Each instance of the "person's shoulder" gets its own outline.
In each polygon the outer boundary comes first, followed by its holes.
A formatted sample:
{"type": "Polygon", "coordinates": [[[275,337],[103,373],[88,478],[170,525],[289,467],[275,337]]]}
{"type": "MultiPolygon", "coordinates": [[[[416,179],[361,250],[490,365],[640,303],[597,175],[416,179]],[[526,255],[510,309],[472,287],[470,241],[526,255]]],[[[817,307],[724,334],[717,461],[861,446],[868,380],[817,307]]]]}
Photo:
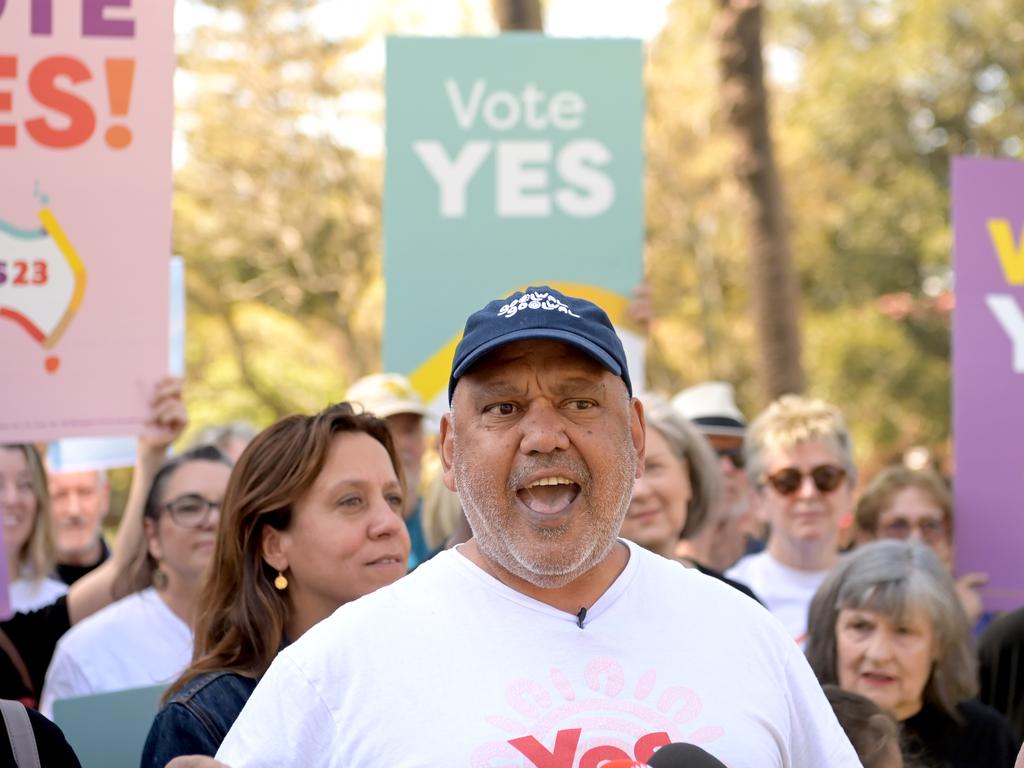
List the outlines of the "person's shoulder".
{"type": "Polygon", "coordinates": [[[747,584],[750,575],[763,569],[767,562],[768,555],[766,551],[750,554],[742,556],[734,565],[724,571],[725,576],[747,584]]]}
{"type": "Polygon", "coordinates": [[[256,679],[239,673],[225,670],[215,670],[200,674],[191,680],[168,700],[167,705],[176,704],[187,705],[194,702],[202,704],[214,698],[219,699],[226,697],[244,700],[250,696],[257,683],[256,679]]]}
{"type": "Polygon", "coordinates": [[[39,754],[40,765],[55,768],[80,768],[80,763],[72,748],[68,743],[64,734],[56,724],[34,709],[26,708],[39,754]]]}
{"type": "Polygon", "coordinates": [[[985,765],[1009,765],[1018,747],[1016,736],[1004,715],[992,707],[975,699],[959,702],[956,709],[963,719],[964,738],[971,751],[989,752],[984,759],[985,765]]]}
{"type": "Polygon", "coordinates": [[[981,728],[995,732],[1009,731],[1009,726],[1007,720],[999,711],[977,699],[971,699],[957,703],[957,710],[968,728],[981,728]]]}
{"type": "Polygon", "coordinates": [[[346,616],[350,614],[377,614],[398,616],[393,612],[398,609],[409,611],[430,604],[423,601],[434,599],[464,573],[464,556],[454,550],[446,550],[419,565],[411,572],[389,585],[380,588],[340,607],[332,616],[346,616]]]}
{"type": "Polygon", "coordinates": [[[679,595],[670,603],[687,615],[700,615],[709,620],[727,622],[733,620],[740,623],[761,622],[768,617],[762,605],[721,578],[703,572],[698,568],[690,568],[677,561],[650,552],[636,545],[630,545],[631,557],[636,557],[638,570],[645,580],[653,578],[657,581],[659,593],[679,595]]]}
{"type": "Polygon", "coordinates": [[[452,594],[452,578],[458,578],[459,565],[454,559],[462,556],[452,551],[446,551],[423,563],[412,572],[393,583],[341,606],[333,613],[310,629],[281,653],[291,657],[313,657],[322,652],[350,639],[369,636],[379,638],[395,631],[407,631],[409,626],[438,605],[440,599],[452,594]]]}
{"type": "Polygon", "coordinates": [[[11,605],[14,611],[25,612],[37,610],[51,603],[68,592],[68,586],[64,583],[48,577],[40,579],[33,579],[26,577],[21,577],[10,583],[9,588],[11,605]]]}
{"type": "Polygon", "coordinates": [[[135,629],[137,625],[137,615],[142,593],[133,593],[110,604],[72,626],[68,632],[61,638],[59,646],[66,650],[79,647],[84,644],[92,648],[92,644],[99,640],[116,642],[125,636],[121,630],[126,628],[135,629]]]}
{"type": "Polygon", "coordinates": [[[980,647],[1011,645],[1024,646],[1024,607],[995,618],[985,629],[979,639],[980,647]]]}
{"type": "Polygon", "coordinates": [[[70,618],[68,612],[66,595],[62,595],[53,602],[41,608],[26,612],[17,612],[9,618],[0,622],[0,628],[12,638],[25,632],[31,633],[37,637],[44,632],[44,627],[55,626],[60,628],[59,634],[64,634],[70,626],[70,618]]]}
{"type": "Polygon", "coordinates": [[[694,567],[703,574],[719,581],[729,586],[747,597],[761,603],[755,593],[745,584],[729,577],[721,572],[698,563],[694,563],[694,567]]]}

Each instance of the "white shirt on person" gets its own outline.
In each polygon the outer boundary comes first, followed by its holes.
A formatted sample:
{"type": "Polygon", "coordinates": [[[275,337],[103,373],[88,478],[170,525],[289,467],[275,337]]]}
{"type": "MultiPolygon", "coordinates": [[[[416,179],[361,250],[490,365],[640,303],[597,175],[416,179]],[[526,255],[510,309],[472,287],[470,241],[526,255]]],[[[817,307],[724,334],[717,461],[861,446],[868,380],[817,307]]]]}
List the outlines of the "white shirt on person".
{"type": "Polygon", "coordinates": [[[154,588],[148,588],[117,601],[72,627],[58,643],[45,679],[39,710],[51,719],[53,703],[61,699],[167,683],[177,678],[191,660],[194,639],[190,627],[167,606],[154,588]]]}
{"type": "Polygon", "coordinates": [[[9,593],[12,613],[37,610],[51,604],[68,591],[68,585],[60,581],[51,578],[33,579],[27,576],[22,576],[9,584],[9,593]]]}
{"type": "Polygon", "coordinates": [[[510,589],[453,549],[440,554],[397,583],[344,606],[279,654],[217,752],[217,759],[235,768],[289,765],[365,768],[425,766],[497,767],[590,764],[598,759],[648,758],[654,747],[677,741],[694,742],[733,768],[859,768],[860,764],[799,649],[763,607],[727,585],[627,542],[631,556],[625,570],[578,624],[578,618],[510,589]]]}
{"type": "Polygon", "coordinates": [[[749,586],[771,613],[776,616],[793,639],[802,646],[806,640],[810,602],[817,590],[829,574],[831,570],[801,570],[786,566],[766,551],[742,557],[725,575],[749,586]]]}

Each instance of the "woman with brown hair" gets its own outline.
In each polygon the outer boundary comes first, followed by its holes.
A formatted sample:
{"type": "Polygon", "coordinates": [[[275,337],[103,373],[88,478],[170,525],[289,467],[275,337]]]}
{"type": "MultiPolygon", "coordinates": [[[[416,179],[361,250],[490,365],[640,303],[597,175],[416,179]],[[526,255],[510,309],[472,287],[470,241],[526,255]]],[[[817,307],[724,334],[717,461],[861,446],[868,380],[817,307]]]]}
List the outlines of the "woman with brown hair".
{"type": "Polygon", "coordinates": [[[165,694],[165,705],[153,724],[143,754],[142,766],[161,766],[178,755],[214,754],[257,683],[282,646],[294,640],[341,605],[398,579],[405,573],[410,544],[402,518],[403,489],[399,462],[385,422],[369,414],[356,414],[346,402],[315,415],[286,417],[257,436],[241,455],[227,488],[210,575],[200,596],[193,662],[165,694]]]}
{"type": "Polygon", "coordinates": [[[45,681],[39,710],[50,718],[55,700],[166,683],[178,676],[192,655],[192,628],[197,600],[213,551],[217,518],[231,470],[231,461],[213,445],[189,450],[163,463],[150,485],[143,509],[144,538],[133,560],[122,570],[114,587],[118,600],[71,629],[58,644],[45,681]]]}

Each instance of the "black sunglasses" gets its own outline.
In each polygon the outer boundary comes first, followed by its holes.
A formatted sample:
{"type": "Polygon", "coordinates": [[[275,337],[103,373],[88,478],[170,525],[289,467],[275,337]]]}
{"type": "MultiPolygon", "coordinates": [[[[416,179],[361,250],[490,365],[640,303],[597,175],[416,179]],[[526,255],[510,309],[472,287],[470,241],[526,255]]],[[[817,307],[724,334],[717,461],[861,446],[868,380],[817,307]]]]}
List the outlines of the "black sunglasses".
{"type": "Polygon", "coordinates": [[[794,494],[800,489],[805,476],[809,476],[820,493],[828,493],[837,489],[847,476],[846,470],[839,466],[826,464],[814,467],[806,474],[797,468],[791,467],[785,468],[765,477],[767,482],[780,494],[786,496],[794,494]]]}
{"type": "Polygon", "coordinates": [[[743,450],[740,446],[735,448],[715,448],[716,455],[720,458],[727,458],[735,469],[740,470],[744,469],[745,463],[743,454],[743,450]]]}

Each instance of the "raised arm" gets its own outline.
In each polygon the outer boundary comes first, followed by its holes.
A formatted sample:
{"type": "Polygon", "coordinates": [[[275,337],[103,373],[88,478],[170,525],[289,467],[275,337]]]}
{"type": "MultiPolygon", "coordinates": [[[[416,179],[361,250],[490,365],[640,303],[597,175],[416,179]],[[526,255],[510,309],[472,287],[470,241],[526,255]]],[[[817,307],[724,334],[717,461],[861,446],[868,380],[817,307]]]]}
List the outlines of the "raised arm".
{"type": "Polygon", "coordinates": [[[128,497],[110,556],[105,562],[72,585],[66,598],[70,622],[74,624],[109,604],[113,599],[113,587],[116,576],[128,563],[141,545],[143,527],[142,522],[144,502],[153,478],[165,459],[167,449],[182,433],[187,423],[187,415],[182,398],[182,382],[180,378],[166,377],[157,384],[150,406],[150,415],[138,440],[135,466],[128,497]]]}

